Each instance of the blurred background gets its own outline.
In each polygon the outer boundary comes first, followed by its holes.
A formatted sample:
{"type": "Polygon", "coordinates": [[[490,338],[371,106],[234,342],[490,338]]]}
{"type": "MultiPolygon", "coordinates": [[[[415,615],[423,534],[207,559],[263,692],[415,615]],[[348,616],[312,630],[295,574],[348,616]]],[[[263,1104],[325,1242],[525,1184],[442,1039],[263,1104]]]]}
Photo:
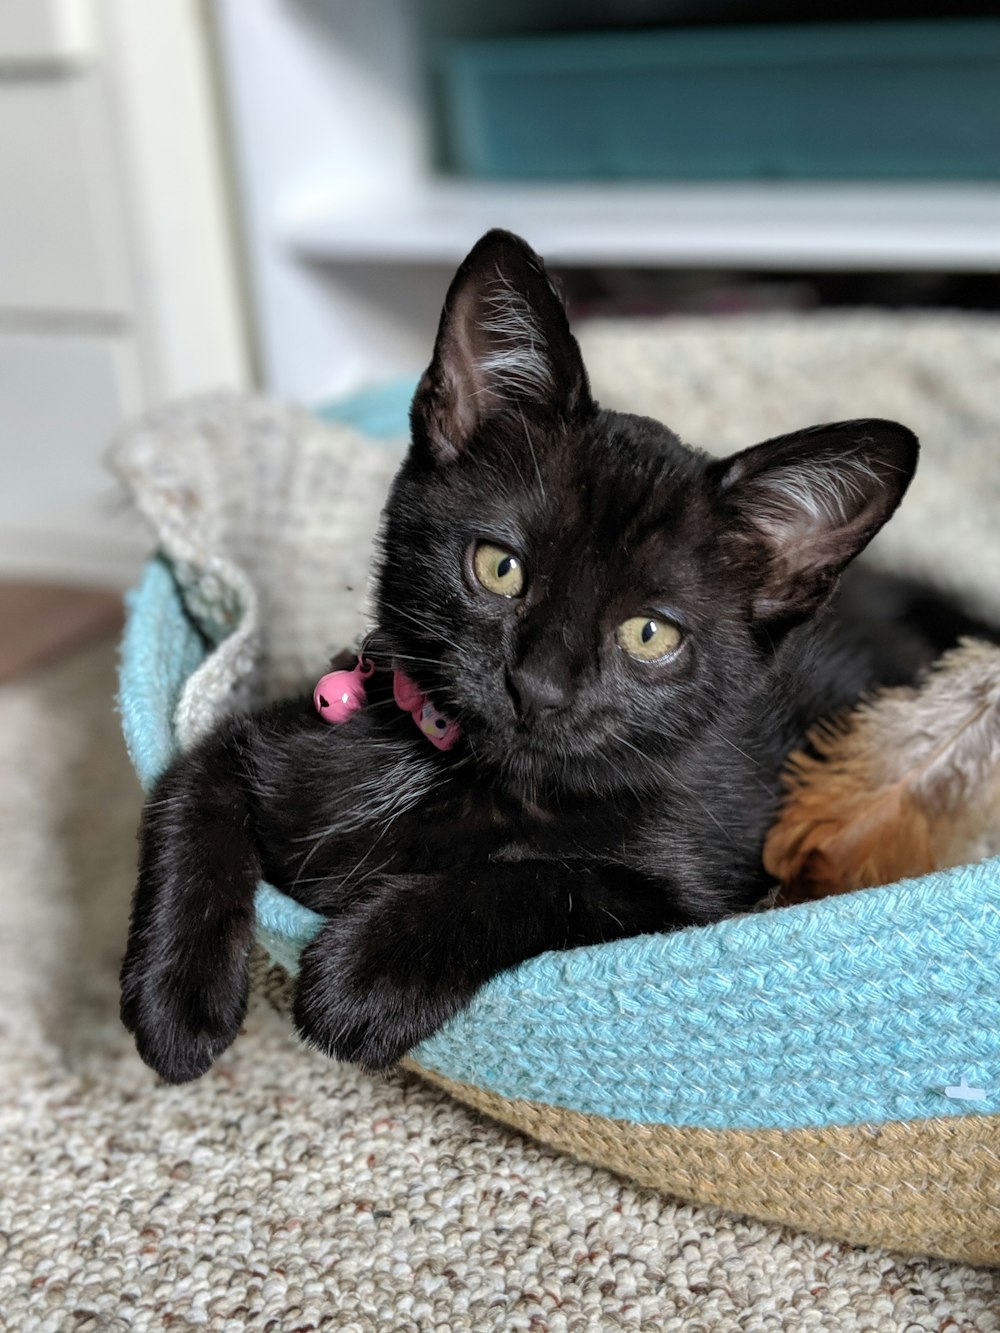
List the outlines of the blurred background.
{"type": "Polygon", "coordinates": [[[488,226],[507,226],[525,235],[560,274],[574,318],[815,309],[836,304],[1000,309],[1000,23],[988,3],[811,3],[724,3],[658,0],[179,0],[0,0],[0,678],[113,621],[147,544],[101,467],[102,451],[124,422],[192,392],[259,389],[316,408],[388,381],[404,396],[427,358],[441,300],[455,264],[488,226]]]}

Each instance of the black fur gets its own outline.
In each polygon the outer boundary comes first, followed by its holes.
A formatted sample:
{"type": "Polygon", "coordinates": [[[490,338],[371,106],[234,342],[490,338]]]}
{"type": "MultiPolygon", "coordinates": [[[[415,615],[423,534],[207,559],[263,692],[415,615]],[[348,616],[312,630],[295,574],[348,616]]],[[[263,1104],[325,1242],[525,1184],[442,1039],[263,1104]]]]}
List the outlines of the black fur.
{"type": "Polygon", "coordinates": [[[718,462],[685,446],[660,423],[596,407],[561,304],[536,256],[515,236],[490,232],[463,264],[448,296],[432,363],[413,402],[413,446],[390,492],[380,572],[379,627],[368,648],[378,666],[366,708],[341,727],[326,725],[305,698],[232,720],[172,766],[151,796],[142,819],[140,871],[122,977],[122,1015],[145,1061],[171,1082],[200,1076],[235,1036],[245,1011],[255,883],[263,877],[330,919],[304,953],[294,1015],[300,1034],[333,1056],[384,1068],[461,1008],[489,977],[539,952],[710,921],[751,905],[768,888],[759,854],[777,805],[781,764],[812,723],[881,681],[909,678],[929,654],[924,641],[875,639],[829,608],[841,572],[897,507],[917,464],[916,438],[896,423],[866,420],[810,429],[718,462]],[[437,752],[392,701],[390,666],[400,664],[463,729],[455,750],[437,752]],[[633,615],[655,616],[681,627],[680,648],[661,663],[636,662],[616,642],[616,627],[633,615]],[[510,599],[483,590],[471,569],[472,552],[483,539],[516,553],[528,573],[524,595],[510,599]]]}

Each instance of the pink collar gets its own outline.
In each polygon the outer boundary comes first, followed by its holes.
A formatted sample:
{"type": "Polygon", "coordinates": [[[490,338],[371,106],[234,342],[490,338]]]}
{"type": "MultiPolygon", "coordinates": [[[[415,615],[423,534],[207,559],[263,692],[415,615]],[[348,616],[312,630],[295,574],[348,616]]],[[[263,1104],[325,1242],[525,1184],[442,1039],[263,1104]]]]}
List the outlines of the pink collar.
{"type": "MultiPolygon", "coordinates": [[[[330,672],[323,676],[315,687],[313,699],[317,712],[327,723],[336,724],[344,722],[366,702],[366,680],[376,669],[371,662],[359,656],[357,665],[353,669],[330,672]]],[[[461,733],[458,724],[448,719],[436,709],[427,696],[400,668],[393,670],[393,696],[400,709],[410,714],[421,731],[436,748],[447,751],[456,743],[461,733]]]]}

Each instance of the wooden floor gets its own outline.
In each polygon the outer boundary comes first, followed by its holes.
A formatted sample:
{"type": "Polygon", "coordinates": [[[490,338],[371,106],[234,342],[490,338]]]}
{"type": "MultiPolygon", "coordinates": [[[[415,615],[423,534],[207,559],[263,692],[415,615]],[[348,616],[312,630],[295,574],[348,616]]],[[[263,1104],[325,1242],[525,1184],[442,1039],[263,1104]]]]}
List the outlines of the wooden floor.
{"type": "Polygon", "coordinates": [[[44,663],[58,659],[91,640],[119,630],[123,619],[121,593],[85,588],[26,583],[0,582],[0,681],[10,679],[44,663]]]}

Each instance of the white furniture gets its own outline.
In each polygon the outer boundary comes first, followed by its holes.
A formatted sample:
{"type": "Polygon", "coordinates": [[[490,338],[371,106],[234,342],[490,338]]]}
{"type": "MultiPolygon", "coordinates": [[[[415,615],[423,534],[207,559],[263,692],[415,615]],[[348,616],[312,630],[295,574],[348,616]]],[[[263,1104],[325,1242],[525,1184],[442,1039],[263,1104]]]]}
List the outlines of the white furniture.
{"type": "Polygon", "coordinates": [[[210,65],[210,28],[199,0],[148,4],[127,0],[0,0],[0,464],[0,574],[120,585],[132,578],[148,541],[125,512],[101,463],[102,451],[126,419],[174,396],[216,387],[244,387],[248,378],[248,358],[210,65]]]}
{"type": "MultiPolygon", "coordinates": [[[[565,264],[801,269],[1000,270],[1000,185],[814,185],[510,186],[439,179],[433,171],[425,77],[427,56],[437,35],[511,30],[553,17],[559,6],[544,0],[452,6],[440,0],[215,0],[241,177],[263,375],[270,389],[307,402],[395,372],[417,372],[426,361],[441,299],[455,264],[484,230],[499,224],[520,232],[550,260],[565,264]]],[[[573,12],[593,25],[622,7],[613,0],[591,0],[573,12]]],[[[634,17],[651,19],[656,6],[628,0],[634,17]]]]}

